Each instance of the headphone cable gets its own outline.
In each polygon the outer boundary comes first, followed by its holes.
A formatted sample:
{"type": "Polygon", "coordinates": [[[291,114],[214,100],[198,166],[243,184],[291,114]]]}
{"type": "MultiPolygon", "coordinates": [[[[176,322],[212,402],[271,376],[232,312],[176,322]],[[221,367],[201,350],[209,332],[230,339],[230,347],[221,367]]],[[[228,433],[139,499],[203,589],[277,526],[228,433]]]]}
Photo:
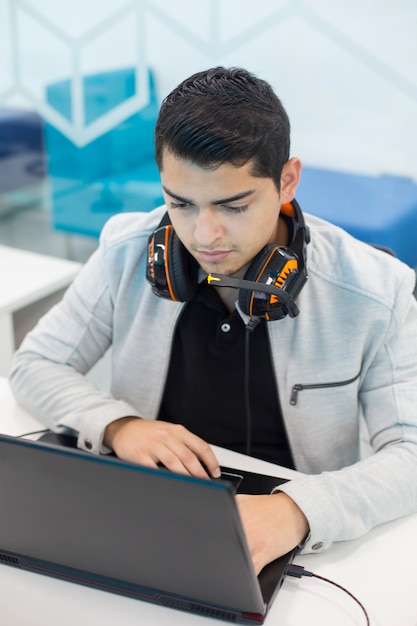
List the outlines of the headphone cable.
{"type": "Polygon", "coordinates": [[[252,419],[250,403],[250,391],[249,387],[250,379],[250,349],[250,334],[256,327],[260,321],[261,317],[252,316],[249,320],[245,327],[244,364],[244,400],[246,423],[246,455],[250,456],[251,452],[252,423],[252,419]]]}

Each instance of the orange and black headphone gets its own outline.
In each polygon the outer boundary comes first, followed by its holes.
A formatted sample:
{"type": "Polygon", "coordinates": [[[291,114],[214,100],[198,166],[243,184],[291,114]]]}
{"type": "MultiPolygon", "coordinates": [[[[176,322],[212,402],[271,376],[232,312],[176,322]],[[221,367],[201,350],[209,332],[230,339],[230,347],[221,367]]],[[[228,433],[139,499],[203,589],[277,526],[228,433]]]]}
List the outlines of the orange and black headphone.
{"type": "MultiPolygon", "coordinates": [[[[264,318],[268,320],[277,320],[289,315],[294,318],[299,312],[295,301],[307,280],[306,255],[306,247],[309,242],[309,231],[298,203],[295,199],[291,202],[281,206],[281,215],[289,221],[291,242],[288,247],[271,244],[264,247],[254,258],[243,279],[217,274],[208,274],[207,281],[211,286],[232,287],[239,289],[238,303],[241,311],[252,318],[264,318]]],[[[157,295],[171,300],[186,302],[194,298],[198,285],[199,264],[186,249],[177,236],[167,214],[149,238],[146,276],[152,287],[152,291],[157,295]]]]}

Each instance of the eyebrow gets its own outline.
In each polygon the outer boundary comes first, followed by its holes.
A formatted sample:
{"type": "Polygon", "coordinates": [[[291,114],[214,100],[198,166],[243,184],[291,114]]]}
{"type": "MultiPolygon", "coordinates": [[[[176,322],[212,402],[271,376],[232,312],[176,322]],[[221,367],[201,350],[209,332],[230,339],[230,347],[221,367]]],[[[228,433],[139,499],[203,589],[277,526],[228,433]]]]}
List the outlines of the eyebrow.
{"type": "MultiPolygon", "coordinates": [[[[230,197],[216,200],[212,201],[210,204],[215,206],[220,205],[226,204],[247,198],[255,192],[255,189],[250,189],[252,190],[245,191],[230,197]]],[[[176,200],[181,202],[194,205],[196,203],[189,199],[180,196],[170,191],[167,187],[163,186],[164,191],[170,196],[176,200]]]]}

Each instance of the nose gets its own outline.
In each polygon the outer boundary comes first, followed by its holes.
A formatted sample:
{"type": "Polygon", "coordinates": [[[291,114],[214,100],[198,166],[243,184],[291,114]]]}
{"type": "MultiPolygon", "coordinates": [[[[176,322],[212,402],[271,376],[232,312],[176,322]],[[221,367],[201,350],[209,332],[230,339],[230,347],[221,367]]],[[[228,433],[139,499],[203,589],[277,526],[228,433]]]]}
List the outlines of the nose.
{"type": "Polygon", "coordinates": [[[198,212],[195,224],[194,235],[197,242],[203,246],[208,247],[220,239],[224,236],[224,229],[221,223],[221,220],[216,209],[203,209],[198,212]]]}

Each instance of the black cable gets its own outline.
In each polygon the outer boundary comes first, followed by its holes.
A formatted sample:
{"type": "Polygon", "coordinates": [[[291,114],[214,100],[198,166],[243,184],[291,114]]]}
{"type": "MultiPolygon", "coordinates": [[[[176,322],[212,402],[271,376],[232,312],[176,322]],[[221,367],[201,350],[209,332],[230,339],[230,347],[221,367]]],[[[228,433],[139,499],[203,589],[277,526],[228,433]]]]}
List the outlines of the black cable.
{"type": "Polygon", "coordinates": [[[244,401],[246,421],[246,454],[250,457],[251,449],[252,418],[251,414],[250,403],[249,380],[250,382],[249,367],[249,340],[251,329],[246,327],[245,335],[244,358],[244,401]]]}
{"type": "Polygon", "coordinates": [[[364,606],[357,597],[343,586],[331,580],[320,575],[314,573],[305,569],[304,567],[299,565],[292,564],[288,566],[287,575],[298,578],[304,577],[313,577],[330,584],[336,587],[344,592],[356,602],[362,610],[364,614],[366,621],[366,626],[370,626],[370,620],[367,612],[364,606]]]}
{"type": "Polygon", "coordinates": [[[256,327],[260,321],[260,317],[251,317],[246,325],[244,353],[244,401],[246,421],[246,453],[249,457],[251,453],[252,423],[252,418],[250,404],[250,392],[249,388],[250,378],[250,369],[249,348],[250,342],[249,340],[250,334],[256,327]]]}

